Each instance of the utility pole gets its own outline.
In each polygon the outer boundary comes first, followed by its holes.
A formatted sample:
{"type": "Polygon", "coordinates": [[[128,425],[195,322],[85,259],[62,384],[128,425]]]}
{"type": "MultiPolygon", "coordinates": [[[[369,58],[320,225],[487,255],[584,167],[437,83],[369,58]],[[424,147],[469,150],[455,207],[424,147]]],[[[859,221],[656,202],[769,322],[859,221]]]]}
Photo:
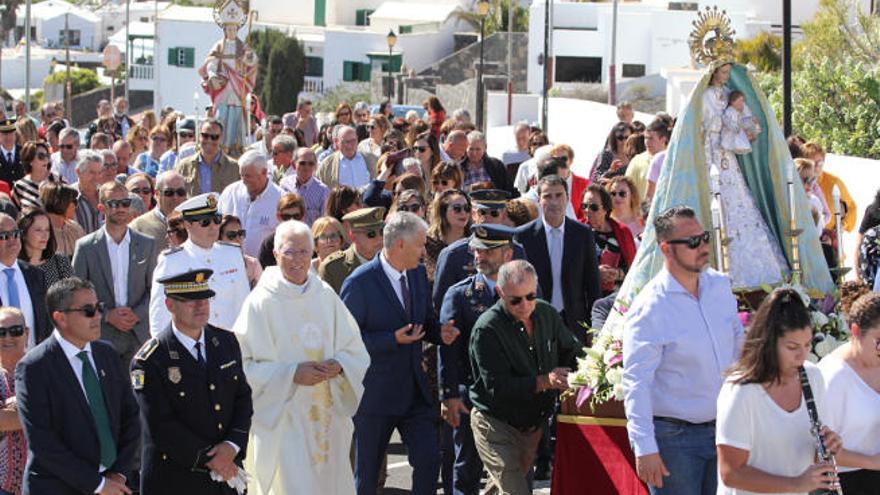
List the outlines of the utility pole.
{"type": "Polygon", "coordinates": [[[783,69],[783,113],[784,131],[786,138],[792,134],[792,121],[791,117],[792,109],[791,80],[792,67],[791,60],[791,50],[792,46],[791,39],[792,26],[791,11],[791,0],[783,0],[783,53],[782,57],[783,69]]]}
{"type": "Polygon", "coordinates": [[[68,122],[73,122],[72,111],[72,97],[70,61],[70,50],[69,43],[70,39],[69,24],[69,11],[65,13],[65,22],[64,27],[65,35],[64,39],[65,45],[66,84],[65,85],[66,103],[65,108],[65,112],[68,122]]]}
{"type": "Polygon", "coordinates": [[[617,41],[618,19],[618,0],[613,0],[612,19],[612,31],[611,50],[609,70],[609,81],[608,104],[611,105],[616,105],[617,101],[616,94],[616,55],[617,41]]]}
{"type": "Polygon", "coordinates": [[[31,68],[31,37],[30,33],[31,29],[31,8],[32,0],[26,0],[25,13],[25,19],[24,23],[25,29],[25,72],[25,100],[26,110],[29,114],[31,110],[30,103],[31,68]]]}
{"type": "Polygon", "coordinates": [[[508,18],[507,33],[508,37],[507,42],[507,58],[506,62],[507,68],[507,84],[506,82],[508,96],[507,115],[507,125],[512,125],[512,42],[512,38],[514,15],[513,0],[508,0],[508,18]]]}
{"type": "Polygon", "coordinates": [[[550,43],[550,3],[552,0],[545,0],[544,23],[544,44],[543,63],[544,67],[543,76],[542,107],[542,116],[541,123],[542,129],[545,134],[548,132],[548,117],[549,95],[550,65],[550,57],[549,53],[550,43]]]}
{"type": "MultiPolygon", "coordinates": [[[[131,55],[131,46],[129,26],[130,22],[130,0],[126,0],[125,7],[125,39],[126,37],[125,46],[125,61],[124,66],[126,73],[124,81],[124,94],[126,102],[130,102],[129,95],[129,77],[131,73],[130,65],[131,55]]],[[[157,46],[154,39],[153,47],[154,45],[154,60],[158,59],[155,53],[157,46]]]]}

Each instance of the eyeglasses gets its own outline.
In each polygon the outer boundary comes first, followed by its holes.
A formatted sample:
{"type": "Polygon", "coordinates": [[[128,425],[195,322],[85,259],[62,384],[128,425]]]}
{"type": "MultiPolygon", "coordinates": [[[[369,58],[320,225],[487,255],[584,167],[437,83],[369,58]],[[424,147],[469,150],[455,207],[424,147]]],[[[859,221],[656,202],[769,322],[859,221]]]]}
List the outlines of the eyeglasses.
{"type": "Polygon", "coordinates": [[[420,153],[422,153],[430,149],[428,146],[414,146],[413,149],[420,153]]]}
{"type": "Polygon", "coordinates": [[[130,193],[148,195],[153,193],[152,188],[148,187],[136,187],[129,190],[130,193]]]}
{"type": "Polygon", "coordinates": [[[107,162],[105,161],[103,165],[103,168],[108,170],[115,169],[117,168],[118,164],[115,162],[107,162]]]}
{"type": "Polygon", "coordinates": [[[341,236],[337,233],[324,233],[326,234],[322,234],[317,237],[317,241],[329,242],[333,242],[339,240],[341,240],[341,236]]]}
{"type": "Polygon", "coordinates": [[[39,152],[35,154],[35,158],[38,159],[44,160],[49,158],[50,155],[44,152],[39,152]]]}
{"type": "Polygon", "coordinates": [[[7,336],[14,337],[19,337],[23,335],[25,331],[26,327],[23,325],[14,325],[7,327],[0,327],[0,339],[7,336]]]}
{"type": "Polygon", "coordinates": [[[193,132],[180,132],[178,136],[182,139],[191,139],[195,137],[195,133],[193,132]]]}
{"type": "Polygon", "coordinates": [[[167,141],[166,137],[158,135],[156,135],[149,138],[152,139],[154,141],[159,141],[163,142],[167,141]]]}
{"type": "Polygon", "coordinates": [[[567,166],[568,161],[568,157],[566,156],[554,156],[552,158],[562,164],[566,164],[567,166]]]}
{"type": "Polygon", "coordinates": [[[369,124],[365,125],[365,127],[367,130],[371,130],[375,127],[378,127],[373,124],[369,124]]]}
{"type": "Polygon", "coordinates": [[[284,153],[287,153],[287,151],[281,150],[275,150],[273,149],[271,153],[273,157],[284,153]]]}
{"type": "Polygon", "coordinates": [[[337,114],[337,117],[351,116],[351,112],[347,111],[342,111],[337,114]]]}
{"type": "Polygon", "coordinates": [[[711,238],[711,234],[709,231],[705,231],[701,234],[681,239],[674,239],[666,241],[669,244],[681,244],[686,245],[690,249],[697,249],[702,243],[708,244],[711,238]]]}
{"type": "Polygon", "coordinates": [[[619,197],[624,198],[628,196],[628,192],[626,191],[612,191],[608,194],[612,197],[619,197]]]}
{"type": "Polygon", "coordinates": [[[493,218],[497,218],[501,215],[500,210],[496,209],[487,210],[485,209],[478,209],[479,215],[482,216],[490,216],[493,218]]]}
{"type": "Polygon", "coordinates": [[[132,199],[128,198],[123,199],[113,200],[108,200],[103,202],[106,207],[111,209],[122,208],[127,208],[131,206],[132,199]]]}
{"type": "Polygon", "coordinates": [[[179,188],[175,189],[169,188],[161,190],[162,195],[166,197],[172,197],[176,195],[180,197],[186,197],[187,193],[185,188],[179,188]]]}
{"type": "Polygon", "coordinates": [[[582,211],[587,211],[587,210],[595,212],[599,211],[600,207],[598,204],[592,203],[582,203],[581,206],[582,211]]]}
{"type": "Polygon", "coordinates": [[[178,236],[182,236],[186,234],[186,231],[183,229],[177,228],[175,229],[170,229],[166,230],[166,235],[171,236],[173,235],[178,236]]]}
{"type": "Polygon", "coordinates": [[[381,229],[374,229],[366,231],[363,232],[366,237],[370,239],[375,239],[376,237],[383,236],[383,230],[381,229]]]}
{"type": "Polygon", "coordinates": [[[533,292],[523,296],[518,296],[508,297],[508,301],[511,305],[516,306],[520,304],[525,300],[530,301],[528,302],[534,301],[537,297],[537,293],[533,292]]]}
{"type": "Polygon", "coordinates": [[[59,311],[63,313],[79,312],[83,313],[85,317],[90,318],[94,317],[98,312],[103,313],[105,312],[105,306],[103,302],[99,302],[96,304],[87,304],[80,308],[71,308],[59,311]]]}
{"type": "Polygon", "coordinates": [[[312,257],[312,251],[305,249],[298,250],[290,249],[286,249],[288,250],[281,251],[280,254],[285,257],[291,258],[296,257],[307,257],[305,256],[312,257]]]}
{"type": "Polygon", "coordinates": [[[73,144],[63,144],[59,145],[59,148],[64,149],[73,149],[77,147],[77,145],[73,144]]]}
{"type": "Polygon", "coordinates": [[[456,213],[461,213],[466,212],[470,209],[469,208],[466,204],[462,204],[459,203],[455,204],[451,204],[447,207],[456,213]]]}
{"type": "Polygon", "coordinates": [[[205,140],[218,141],[220,138],[220,134],[215,134],[203,132],[201,132],[200,135],[203,140],[205,140]]]}
{"type": "Polygon", "coordinates": [[[284,221],[293,220],[301,220],[303,216],[301,212],[297,212],[295,213],[284,213],[280,214],[280,218],[284,221]]]}
{"type": "Polygon", "coordinates": [[[211,215],[213,216],[196,219],[187,220],[191,223],[198,223],[201,227],[206,228],[211,224],[218,225],[222,222],[222,216],[218,215],[211,215]]]}
{"type": "Polygon", "coordinates": [[[228,231],[223,234],[225,238],[230,241],[234,241],[239,238],[244,239],[246,236],[246,230],[244,229],[238,230],[228,231]]]}
{"type": "Polygon", "coordinates": [[[397,211],[414,213],[419,211],[423,208],[421,204],[412,203],[414,204],[408,204],[398,205],[397,211]]]}
{"type": "Polygon", "coordinates": [[[621,134],[615,136],[616,140],[621,141],[622,141],[626,140],[629,136],[630,135],[625,135],[621,134]]]}
{"type": "Polygon", "coordinates": [[[451,181],[449,180],[444,180],[446,179],[442,180],[434,180],[433,183],[434,185],[438,185],[442,187],[445,187],[449,186],[451,181]]]}
{"type": "Polygon", "coordinates": [[[307,160],[302,160],[297,162],[297,166],[315,166],[317,162],[313,161],[307,160]]]}
{"type": "Polygon", "coordinates": [[[0,231],[0,241],[5,241],[11,238],[14,239],[20,239],[22,231],[19,229],[14,229],[7,231],[0,231]]]}

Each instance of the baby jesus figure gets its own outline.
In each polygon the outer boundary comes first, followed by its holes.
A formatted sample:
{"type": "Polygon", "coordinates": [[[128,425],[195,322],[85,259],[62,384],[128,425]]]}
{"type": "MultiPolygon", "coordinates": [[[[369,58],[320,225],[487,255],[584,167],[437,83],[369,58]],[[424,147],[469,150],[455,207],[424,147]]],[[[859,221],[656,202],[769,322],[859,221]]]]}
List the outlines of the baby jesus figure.
{"type": "Polygon", "coordinates": [[[736,154],[746,154],[752,152],[751,141],[755,140],[762,130],[760,125],[746,104],[744,94],[735,90],[730,92],[728,99],[728,105],[722,116],[721,147],[736,154]]]}

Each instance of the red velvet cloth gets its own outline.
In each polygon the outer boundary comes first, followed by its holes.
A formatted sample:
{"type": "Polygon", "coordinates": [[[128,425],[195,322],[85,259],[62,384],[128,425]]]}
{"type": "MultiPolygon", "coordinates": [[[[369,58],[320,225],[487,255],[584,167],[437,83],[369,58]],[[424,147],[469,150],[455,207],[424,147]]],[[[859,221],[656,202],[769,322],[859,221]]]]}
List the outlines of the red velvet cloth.
{"type": "Polygon", "coordinates": [[[588,493],[592,495],[648,495],[648,490],[637,477],[634,456],[629,445],[626,426],[607,426],[591,424],[577,424],[566,421],[562,415],[557,422],[557,432],[552,485],[551,492],[555,495],[580,495],[588,493]]]}

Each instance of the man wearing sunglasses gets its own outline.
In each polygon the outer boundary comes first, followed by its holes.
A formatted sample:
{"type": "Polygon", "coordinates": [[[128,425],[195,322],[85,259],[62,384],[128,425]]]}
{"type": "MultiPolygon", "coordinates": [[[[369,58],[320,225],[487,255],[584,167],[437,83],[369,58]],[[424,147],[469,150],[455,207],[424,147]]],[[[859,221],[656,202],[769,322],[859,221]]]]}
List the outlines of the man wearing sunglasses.
{"type": "Polygon", "coordinates": [[[158,282],[163,286],[164,304],[172,316],[172,323],[142,347],[131,364],[131,381],[139,404],[145,431],[143,448],[141,490],[145,495],[173,493],[231,495],[237,491],[210,478],[210,471],[226,479],[236,478],[247,448],[253,408],[250,388],[244,374],[240,346],[234,334],[208,325],[210,300],[214,295],[208,284],[212,270],[198,269],[163,278],[158,282]]]}
{"type": "MultiPolygon", "coordinates": [[[[435,279],[432,291],[432,298],[436,308],[440,308],[447,290],[453,285],[476,273],[473,254],[469,245],[469,238],[463,238],[454,242],[442,250],[438,256],[435,271],[435,279]]],[[[472,204],[471,214],[473,225],[488,224],[497,224],[513,226],[507,215],[506,205],[511,195],[505,191],[493,189],[472,191],[469,196],[472,204]]],[[[519,243],[513,242],[513,259],[525,259],[525,251],[519,243]]]]}
{"type": "Polygon", "coordinates": [[[15,387],[19,414],[28,444],[28,462],[23,475],[23,492],[34,494],[82,494],[127,495],[133,493],[125,484],[131,477],[135,453],[140,441],[139,409],[131,389],[131,382],[119,361],[118,355],[111,345],[100,339],[103,311],[92,284],[77,277],[69,277],[56,282],[47,293],[46,301],[55,329],[51,336],[25,355],[17,366],[15,387]]]}
{"type": "MultiPolygon", "coordinates": [[[[271,147],[267,156],[272,158],[269,161],[272,181],[279,186],[283,178],[294,175],[296,170],[294,154],[298,151],[296,139],[292,136],[281,134],[273,139],[271,147]]],[[[304,149],[310,149],[305,146],[304,149]]]]}
{"type": "Polygon", "coordinates": [[[322,262],[318,270],[319,277],[326,282],[339,294],[344,281],[357,267],[373,259],[382,247],[385,207],[371,207],[356,210],[343,216],[342,220],[348,228],[348,234],[351,245],[343,251],[338,251],[331,254],[322,262]]]}
{"type": "Polygon", "coordinates": [[[160,173],[157,177],[154,193],[157,202],[157,206],[134,219],[129,225],[134,230],[153,238],[157,244],[156,255],[167,248],[167,239],[166,235],[167,225],[167,218],[179,204],[186,200],[187,197],[184,178],[178,173],[171,170],[160,173]]]}
{"type": "Polygon", "coordinates": [[[242,228],[249,233],[242,246],[246,255],[258,257],[261,242],[273,232],[278,223],[275,213],[277,205],[284,191],[270,180],[267,157],[259,151],[249,149],[239,158],[238,163],[241,179],[231,184],[224,189],[219,199],[218,210],[221,214],[234,216],[240,219],[242,228]]]}
{"type": "Polygon", "coordinates": [[[468,388],[474,383],[468,353],[468,344],[473,326],[479,317],[498,300],[498,293],[496,289],[498,272],[501,266],[512,259],[512,248],[514,229],[506,226],[490,224],[472,225],[469,244],[473,251],[474,261],[478,273],[452,286],[446,293],[440,313],[440,321],[454,320],[463,334],[449,346],[440,346],[438,350],[438,383],[441,401],[441,415],[453,430],[453,435],[455,458],[452,483],[454,493],[476,495],[479,491],[483,468],[475,447],[468,414],[472,405],[468,397],[468,388]]]}
{"type": "Polygon", "coordinates": [[[222,124],[213,118],[207,118],[202,121],[199,137],[199,152],[191,156],[180,160],[175,165],[173,169],[184,177],[188,196],[190,197],[211,192],[221,192],[228,185],[240,179],[237,163],[225,153],[221,147],[224,131],[222,124]]]}
{"type": "Polygon", "coordinates": [[[626,315],[626,330],[623,337],[623,383],[629,438],[634,449],[638,477],[648,484],[652,494],[715,493],[717,462],[715,442],[716,399],[724,380],[724,371],[732,366],[741,348],[744,332],[737,314],[737,303],[728,277],[707,267],[710,256],[710,233],[705,231],[691,208],[677,205],[655,217],[654,227],[665,266],[635,297],[626,315]]]}
{"type": "Polygon", "coordinates": [[[311,148],[304,147],[297,149],[295,157],[295,173],[291,176],[284,177],[280,183],[280,187],[287,191],[297,193],[302,197],[305,204],[305,214],[303,222],[311,226],[314,221],[323,215],[327,198],[331,190],[314,175],[317,168],[317,157],[311,148]]]}
{"type": "Polygon", "coordinates": [[[73,184],[77,182],[76,168],[78,161],[78,155],[80,143],[80,133],[75,129],[71,127],[64,127],[60,132],[58,136],[59,143],[58,146],[59,150],[52,154],[52,161],[51,172],[68,184],[73,184]]]}
{"type": "Polygon", "coordinates": [[[113,344],[124,366],[128,366],[137,350],[149,339],[148,315],[152,277],[156,256],[154,239],[128,228],[131,202],[126,187],[112,180],[102,185],[99,192],[100,203],[98,207],[105,219],[103,227],[77,241],[72,261],[74,275],[93,282],[98,299],[105,303],[106,311],[101,320],[101,337],[113,344]]]}
{"type": "Polygon", "coordinates": [[[342,126],[337,135],[338,141],[338,150],[321,160],[316,174],[319,180],[330,188],[340,185],[347,185],[357,189],[364,187],[377,176],[376,167],[377,157],[369,153],[363,154],[357,150],[358,142],[356,130],[348,126],[342,126]]]}
{"type": "Polygon", "coordinates": [[[0,120],[0,181],[5,181],[11,186],[18,180],[24,176],[24,170],[20,160],[21,148],[16,142],[16,121],[13,117],[0,120]]]}
{"type": "Polygon", "coordinates": [[[31,330],[28,340],[28,350],[50,336],[52,326],[46,308],[45,301],[47,289],[44,273],[40,268],[33,266],[18,258],[22,248],[21,241],[21,233],[14,218],[5,213],[0,213],[0,270],[4,276],[0,276],[0,305],[16,307],[23,313],[26,325],[31,330]]]}
{"type": "Polygon", "coordinates": [[[469,398],[474,407],[470,410],[470,421],[476,448],[486,469],[490,473],[489,490],[496,489],[499,493],[526,494],[532,492],[527,478],[548,418],[554,414],[557,392],[568,388],[567,379],[568,371],[576,365],[576,358],[583,354],[582,345],[570,332],[554,307],[542,300],[537,299],[538,275],[530,263],[524,260],[515,260],[502,265],[498,274],[497,287],[500,299],[475,322],[469,343],[469,354],[474,383],[469,390],[469,398]]]}
{"type": "Polygon", "coordinates": [[[165,306],[165,297],[158,279],[198,268],[205,268],[214,271],[209,284],[215,295],[211,305],[209,324],[222,329],[230,330],[250,289],[240,245],[218,241],[222,216],[217,211],[218,195],[213,192],[196,196],[185,201],[174,209],[182,215],[188,239],[179,246],[167,249],[159,255],[153,277],[151,292],[149,321],[151,334],[155,336],[167,327],[171,320],[170,314],[165,306]]]}

